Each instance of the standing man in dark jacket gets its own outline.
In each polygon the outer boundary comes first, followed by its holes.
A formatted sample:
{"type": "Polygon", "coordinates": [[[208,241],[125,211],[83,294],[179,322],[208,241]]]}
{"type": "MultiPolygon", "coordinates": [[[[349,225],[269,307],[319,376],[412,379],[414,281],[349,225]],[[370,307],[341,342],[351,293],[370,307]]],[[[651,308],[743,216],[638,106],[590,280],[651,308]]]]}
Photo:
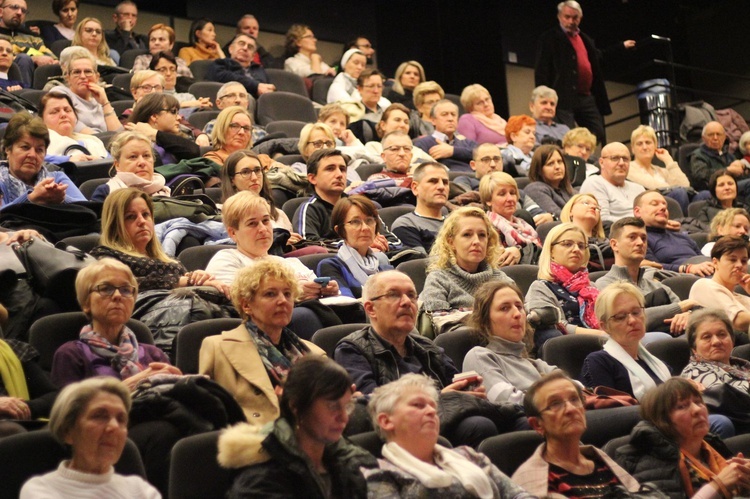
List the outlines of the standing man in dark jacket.
{"type": "MultiPolygon", "coordinates": [[[[583,15],[581,5],[573,0],[558,3],[558,18],[560,25],[542,34],[539,40],[535,70],[535,86],[545,85],[556,90],[559,97],[557,108],[557,117],[572,129],[577,125],[587,128],[596,135],[598,143],[606,144],[603,116],[611,114],[611,110],[600,64],[602,54],[596,47],[593,39],[581,32],[579,26],[583,15]]],[[[635,40],[623,41],[623,47],[627,49],[635,47],[635,40]]]]}
{"type": "Polygon", "coordinates": [[[262,94],[275,91],[275,86],[268,83],[268,77],[263,67],[252,61],[257,47],[257,41],[251,36],[244,34],[237,34],[230,43],[229,48],[230,57],[216,60],[208,69],[205,80],[226,83],[232,81],[240,82],[250,94],[257,98],[262,94]]]}

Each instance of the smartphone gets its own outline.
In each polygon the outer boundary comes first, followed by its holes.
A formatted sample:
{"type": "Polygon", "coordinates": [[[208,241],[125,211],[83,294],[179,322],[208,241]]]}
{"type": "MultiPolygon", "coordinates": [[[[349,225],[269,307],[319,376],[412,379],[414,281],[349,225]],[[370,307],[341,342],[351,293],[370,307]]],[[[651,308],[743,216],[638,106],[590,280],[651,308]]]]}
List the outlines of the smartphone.
{"type": "Polygon", "coordinates": [[[323,287],[327,286],[329,283],[331,279],[330,277],[317,277],[312,281],[319,284],[323,287]]]}
{"type": "Polygon", "coordinates": [[[453,378],[452,382],[455,383],[459,381],[468,380],[467,385],[461,391],[472,391],[479,387],[479,374],[474,370],[456,374],[453,378]]]}

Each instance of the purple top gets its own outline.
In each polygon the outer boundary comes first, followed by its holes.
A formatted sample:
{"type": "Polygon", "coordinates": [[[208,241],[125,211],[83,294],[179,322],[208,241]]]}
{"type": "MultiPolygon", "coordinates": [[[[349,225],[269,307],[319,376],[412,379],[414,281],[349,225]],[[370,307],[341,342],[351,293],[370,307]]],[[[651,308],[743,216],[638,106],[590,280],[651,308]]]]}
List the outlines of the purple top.
{"type": "Polygon", "coordinates": [[[463,135],[467,138],[472,140],[478,144],[489,143],[500,145],[506,144],[507,140],[505,136],[499,134],[483,125],[471,113],[467,113],[460,116],[457,130],[459,134],[463,135]]]}
{"type": "MultiPolygon", "coordinates": [[[[111,367],[108,360],[93,353],[87,345],[78,340],[65,342],[54,354],[51,375],[52,381],[61,388],[71,383],[96,376],[112,376],[120,379],[120,372],[111,367]]],[[[170,363],[169,359],[165,353],[156,346],[147,344],[138,344],[138,351],[139,362],[145,367],[152,362],[159,362],[170,363]]]]}

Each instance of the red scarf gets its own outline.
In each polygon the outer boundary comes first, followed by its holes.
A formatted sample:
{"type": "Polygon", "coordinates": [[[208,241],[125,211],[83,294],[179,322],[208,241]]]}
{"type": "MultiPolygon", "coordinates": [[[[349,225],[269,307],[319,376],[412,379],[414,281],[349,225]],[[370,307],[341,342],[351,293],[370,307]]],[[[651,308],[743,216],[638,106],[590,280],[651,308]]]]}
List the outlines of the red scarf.
{"type": "Polygon", "coordinates": [[[579,315],[584,324],[589,328],[598,329],[600,325],[594,310],[595,302],[598,296],[598,289],[590,284],[588,271],[585,267],[574,274],[569,270],[563,266],[555,262],[550,262],[550,268],[553,276],[556,282],[563,286],[570,293],[578,292],[579,315]]]}

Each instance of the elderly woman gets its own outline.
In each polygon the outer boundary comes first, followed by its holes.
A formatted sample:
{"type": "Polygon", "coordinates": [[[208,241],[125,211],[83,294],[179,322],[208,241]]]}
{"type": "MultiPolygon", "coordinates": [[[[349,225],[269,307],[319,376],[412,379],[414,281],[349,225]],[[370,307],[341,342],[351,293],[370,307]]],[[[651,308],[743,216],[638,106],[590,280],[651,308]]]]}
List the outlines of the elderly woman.
{"type": "Polygon", "coordinates": [[[615,460],[638,480],[651,483],[659,490],[673,497],[739,497],[747,495],[746,491],[750,486],[750,463],[742,457],[732,457],[731,453],[721,440],[709,432],[709,416],[699,389],[693,382],[680,378],[672,378],[647,393],[641,403],[641,415],[645,419],[633,428],[629,444],[617,449],[615,460]]]}
{"type": "Polygon", "coordinates": [[[372,247],[379,232],[381,222],[376,208],[372,201],[362,195],[356,195],[349,197],[344,197],[337,202],[333,209],[331,217],[331,224],[335,232],[343,241],[337,253],[336,257],[323,260],[318,264],[318,275],[330,277],[337,283],[342,295],[360,299],[362,295],[362,288],[370,276],[377,272],[393,269],[387,256],[379,251],[373,251],[372,247]]]}
{"type": "MultiPolygon", "coordinates": [[[[148,34],[149,44],[149,53],[137,56],[134,61],[132,71],[135,72],[148,69],[153,56],[160,52],[173,51],[175,40],[175,32],[173,28],[162,23],[158,23],[151,27],[148,34]]],[[[176,58],[177,69],[176,76],[193,78],[193,75],[185,61],[181,57],[176,58]]]]}
{"type": "Polygon", "coordinates": [[[507,122],[495,113],[493,101],[487,89],[478,83],[464,87],[460,97],[460,101],[466,112],[458,119],[458,133],[480,144],[485,143],[492,143],[498,145],[504,145],[508,142],[505,129],[507,122]]]}
{"type": "Polygon", "coordinates": [[[341,437],[354,404],[351,379],[343,368],[331,360],[321,357],[307,357],[299,360],[290,370],[279,401],[280,417],[260,431],[252,425],[243,424],[236,426],[222,434],[219,440],[218,462],[227,468],[240,468],[228,497],[262,497],[270,494],[293,498],[313,498],[342,497],[360,499],[366,498],[366,485],[360,469],[377,467],[376,459],[365,450],[350,443],[341,437]]]}
{"type": "Polygon", "coordinates": [[[696,217],[699,221],[710,224],[715,216],[721,211],[730,208],[741,208],[750,211],[750,206],[742,199],[738,197],[737,181],[734,175],[726,169],[721,169],[714,172],[709,179],[709,190],[710,196],[696,217]]]}
{"type": "Polygon", "coordinates": [[[602,451],[592,446],[581,446],[580,440],[587,427],[583,395],[579,386],[561,371],[557,370],[544,376],[531,385],[525,395],[523,405],[530,424],[545,440],[528,460],[519,467],[512,477],[513,481],[539,497],[604,497],[612,485],[623,485],[627,491],[634,492],[640,490],[638,482],[602,451]]]}
{"type": "Polygon", "coordinates": [[[65,80],[66,86],[57,86],[51,89],[50,93],[65,93],[71,98],[79,120],[74,130],[85,133],[95,133],[120,130],[122,126],[106,94],[104,87],[100,85],[96,59],[85,47],[68,47],[61,52],[60,62],[65,80]]]}
{"type": "Polygon", "coordinates": [[[600,323],[594,310],[599,292],[590,281],[586,266],[590,256],[587,236],[583,230],[572,223],[564,223],[553,228],[545,240],[539,262],[538,279],[531,284],[526,296],[526,308],[530,311],[529,320],[535,327],[534,343],[538,351],[548,339],[566,334],[586,334],[607,335],[600,328],[600,323]]]}
{"type": "MultiPolygon", "coordinates": [[[[566,156],[571,156],[583,159],[585,170],[584,178],[601,170],[598,166],[588,161],[596,148],[597,140],[596,136],[586,128],[582,127],[578,127],[570,130],[564,135],[562,142],[562,146],[566,156]]],[[[568,161],[572,158],[565,158],[568,161]]],[[[585,178],[579,180],[582,182],[585,178]]]]}
{"type": "Polygon", "coordinates": [[[536,120],[526,115],[517,115],[509,118],[505,128],[505,134],[509,145],[502,152],[504,165],[503,170],[515,176],[527,176],[529,171],[532,159],[531,152],[535,145],[536,120]]]}
{"type": "Polygon", "coordinates": [[[335,70],[322,61],[322,57],[317,51],[317,40],[311,29],[308,26],[300,24],[294,24],[289,29],[286,34],[285,48],[287,57],[284,63],[284,69],[298,75],[303,78],[320,74],[330,76],[335,76],[335,70]]]}
{"type": "Polygon", "coordinates": [[[378,122],[386,108],[391,105],[390,101],[382,95],[384,86],[385,76],[376,69],[371,68],[363,70],[357,80],[357,94],[355,94],[355,101],[361,103],[364,107],[364,115],[358,115],[352,120],[367,120],[373,122],[378,122]]]}
{"type": "Polygon", "coordinates": [[[481,209],[474,207],[464,207],[456,210],[449,215],[437,236],[430,252],[430,262],[424,287],[419,297],[423,309],[429,312],[467,311],[472,309],[474,304],[474,294],[482,284],[491,280],[500,280],[512,282],[498,267],[497,261],[501,252],[497,234],[490,221],[481,209]]]}
{"type": "Polygon", "coordinates": [[[413,92],[413,96],[414,106],[418,112],[412,115],[419,120],[414,119],[416,127],[412,127],[419,131],[418,136],[424,135],[428,135],[434,132],[434,127],[430,118],[430,112],[433,106],[445,97],[445,93],[441,86],[434,81],[426,81],[417,85],[413,92]]]}
{"type": "Polygon", "coordinates": [[[54,41],[66,39],[71,41],[75,34],[75,28],[77,20],[79,0],[52,0],[52,11],[58,18],[60,22],[53,24],[43,24],[40,26],[41,36],[43,38],[45,46],[50,47],[54,41]]]}
{"type": "Polygon", "coordinates": [[[747,331],[750,326],[750,296],[735,292],[736,286],[741,286],[747,293],[750,288],[750,276],[747,272],[748,254],[748,243],[746,239],[738,236],[724,236],[717,241],[711,251],[711,258],[716,270],[710,279],[698,279],[690,289],[690,299],[695,300],[705,307],[722,309],[726,312],[731,322],[733,329],[737,331],[747,331]]]}
{"type": "Polygon", "coordinates": [[[334,79],[328,91],[326,102],[331,103],[342,101],[348,101],[357,100],[354,96],[357,88],[357,79],[366,66],[366,57],[363,52],[358,49],[354,48],[346,51],[342,56],[340,66],[342,70],[334,79]]]}
{"type": "Polygon", "coordinates": [[[386,442],[382,450],[383,459],[379,460],[379,468],[362,470],[367,481],[368,497],[391,497],[414,498],[430,496],[438,498],[459,497],[506,497],[521,498],[532,497],[500,471],[485,455],[465,446],[449,449],[438,444],[440,425],[437,408],[439,395],[434,381],[425,375],[410,373],[395,381],[376,388],[367,406],[376,431],[386,442]]]}
{"type": "Polygon", "coordinates": [[[656,134],[652,127],[645,125],[641,125],[632,132],[630,145],[635,159],[631,161],[627,179],[641,185],[650,190],[657,189],[665,195],[674,199],[679,203],[684,213],[687,213],[687,209],[690,198],[687,190],[690,186],[689,180],[678,164],[671,156],[666,149],[658,148],[656,134]],[[653,164],[654,157],[659,160],[666,166],[662,167],[653,164]]]}
{"type": "Polygon", "coordinates": [[[394,78],[394,83],[386,96],[391,103],[399,103],[404,105],[411,110],[416,110],[413,95],[415,88],[420,84],[426,81],[426,77],[424,67],[417,61],[411,60],[402,63],[397,67],[394,78]]]}
{"type": "Polygon", "coordinates": [[[337,102],[323,106],[318,113],[318,122],[328,125],[331,128],[336,139],[336,147],[355,145],[362,144],[348,128],[350,122],[350,118],[347,112],[337,102]]]}
{"type": "MultiPolygon", "coordinates": [[[[252,130],[253,124],[252,117],[245,107],[231,106],[222,110],[218,117],[211,133],[211,141],[214,150],[208,152],[203,156],[223,166],[229,155],[237,151],[252,148],[252,130]]],[[[264,167],[270,166],[271,160],[267,155],[261,155],[261,160],[264,167]]]]}
{"type": "Polygon", "coordinates": [[[109,157],[109,153],[101,140],[97,136],[75,132],[74,130],[78,121],[73,102],[67,94],[55,93],[47,93],[41,98],[39,106],[39,113],[47,126],[50,138],[50,143],[47,149],[47,161],[55,163],[68,161],[77,162],[105,158],[109,157]]]}
{"type": "MultiPolygon", "coordinates": [[[[164,76],[157,72],[149,69],[134,72],[130,82],[130,90],[136,104],[146,95],[153,93],[162,93],[166,84],[164,76]]],[[[127,117],[132,110],[123,112],[123,117],[127,117]]]]}
{"type": "Polygon", "coordinates": [[[729,208],[719,212],[711,222],[710,231],[708,237],[708,242],[703,247],[701,251],[703,255],[710,257],[711,253],[716,241],[724,236],[729,236],[746,237],[750,232],[750,213],[746,210],[742,208],[729,208]]]}
{"type": "Polygon", "coordinates": [[[530,182],[524,191],[545,211],[551,214],[558,219],[562,209],[575,193],[571,184],[571,180],[565,163],[563,150],[555,145],[543,145],[538,147],[534,153],[528,175],[530,182]]]}
{"type": "Polygon", "coordinates": [[[160,499],[160,493],[150,484],[138,476],[125,476],[114,473],[113,465],[120,459],[128,436],[128,416],[131,406],[131,398],[127,389],[114,378],[94,378],[69,385],[60,394],[53,408],[50,420],[50,431],[59,443],[72,447],[72,458],[61,463],[57,470],[41,476],[34,477],[25,483],[20,493],[20,498],[29,499],[43,497],[116,497],[121,496],[160,499]]]}
{"type": "Polygon", "coordinates": [[[324,351],[313,344],[299,338],[288,326],[291,320],[294,303],[300,293],[297,278],[290,268],[278,261],[267,259],[239,271],[232,285],[232,301],[244,321],[235,329],[205,338],[200,350],[199,372],[209,376],[232,394],[242,408],[250,424],[259,428],[279,417],[278,393],[294,363],[308,355],[324,355],[324,351]]]}
{"type": "Polygon", "coordinates": [[[3,148],[7,159],[0,162],[0,209],[15,204],[29,202],[40,204],[56,204],[76,202],[86,200],[69,177],[61,171],[49,171],[43,163],[50,140],[48,130],[42,120],[27,113],[17,113],[10,119],[3,138],[3,148]]]}
{"type": "Polygon", "coordinates": [[[155,161],[157,166],[176,163],[181,160],[193,159],[200,156],[200,146],[193,140],[181,134],[179,115],[180,103],[174,96],[163,93],[151,93],[142,97],[136,104],[130,116],[126,129],[137,132],[149,138],[157,154],[155,161]]]}
{"type": "Polygon", "coordinates": [[[523,294],[515,284],[503,281],[490,281],[481,286],[475,295],[474,308],[468,322],[482,340],[483,345],[472,348],[467,354],[463,363],[463,369],[476,371],[483,379],[489,401],[499,404],[508,402],[521,405],[525,393],[532,384],[544,375],[557,369],[538,358],[532,359],[528,354],[533,342],[533,330],[528,326],[523,294]]]}
{"type": "Polygon", "coordinates": [[[498,261],[500,266],[512,265],[520,262],[535,264],[541,249],[541,242],[535,229],[523,219],[514,215],[516,211],[519,197],[519,192],[516,181],[511,176],[504,172],[493,172],[482,177],[479,187],[481,203],[488,208],[488,218],[498,233],[501,245],[505,248],[498,261]]]}
{"type": "Polygon", "coordinates": [[[214,25],[208,18],[202,18],[193,21],[190,27],[189,41],[192,46],[184,47],[180,50],[178,55],[188,65],[192,62],[198,60],[205,60],[222,59],[226,57],[220,45],[216,40],[216,34],[214,25]]]}
{"type": "Polygon", "coordinates": [[[163,76],[165,82],[163,94],[174,96],[180,103],[180,108],[192,108],[207,109],[213,106],[209,97],[205,97],[197,98],[192,94],[188,92],[177,92],[176,88],[178,72],[178,63],[171,51],[161,51],[154,54],[149,65],[148,69],[158,72],[163,76]]]}
{"type": "Polygon", "coordinates": [[[160,174],[154,172],[154,160],[151,140],[145,135],[132,131],[126,131],[117,135],[110,145],[113,161],[114,176],[108,182],[97,187],[92,195],[90,200],[103,202],[111,192],[130,187],[138,189],[151,196],[155,195],[170,196],[170,189],[165,186],[165,178],[160,174]]]}
{"type": "Polygon", "coordinates": [[[95,58],[97,65],[108,66],[116,66],[119,62],[120,55],[114,50],[110,49],[104,37],[104,33],[101,21],[92,17],[86,17],[77,25],[72,42],[72,46],[81,46],[88,50],[91,55],[95,58]]]}

